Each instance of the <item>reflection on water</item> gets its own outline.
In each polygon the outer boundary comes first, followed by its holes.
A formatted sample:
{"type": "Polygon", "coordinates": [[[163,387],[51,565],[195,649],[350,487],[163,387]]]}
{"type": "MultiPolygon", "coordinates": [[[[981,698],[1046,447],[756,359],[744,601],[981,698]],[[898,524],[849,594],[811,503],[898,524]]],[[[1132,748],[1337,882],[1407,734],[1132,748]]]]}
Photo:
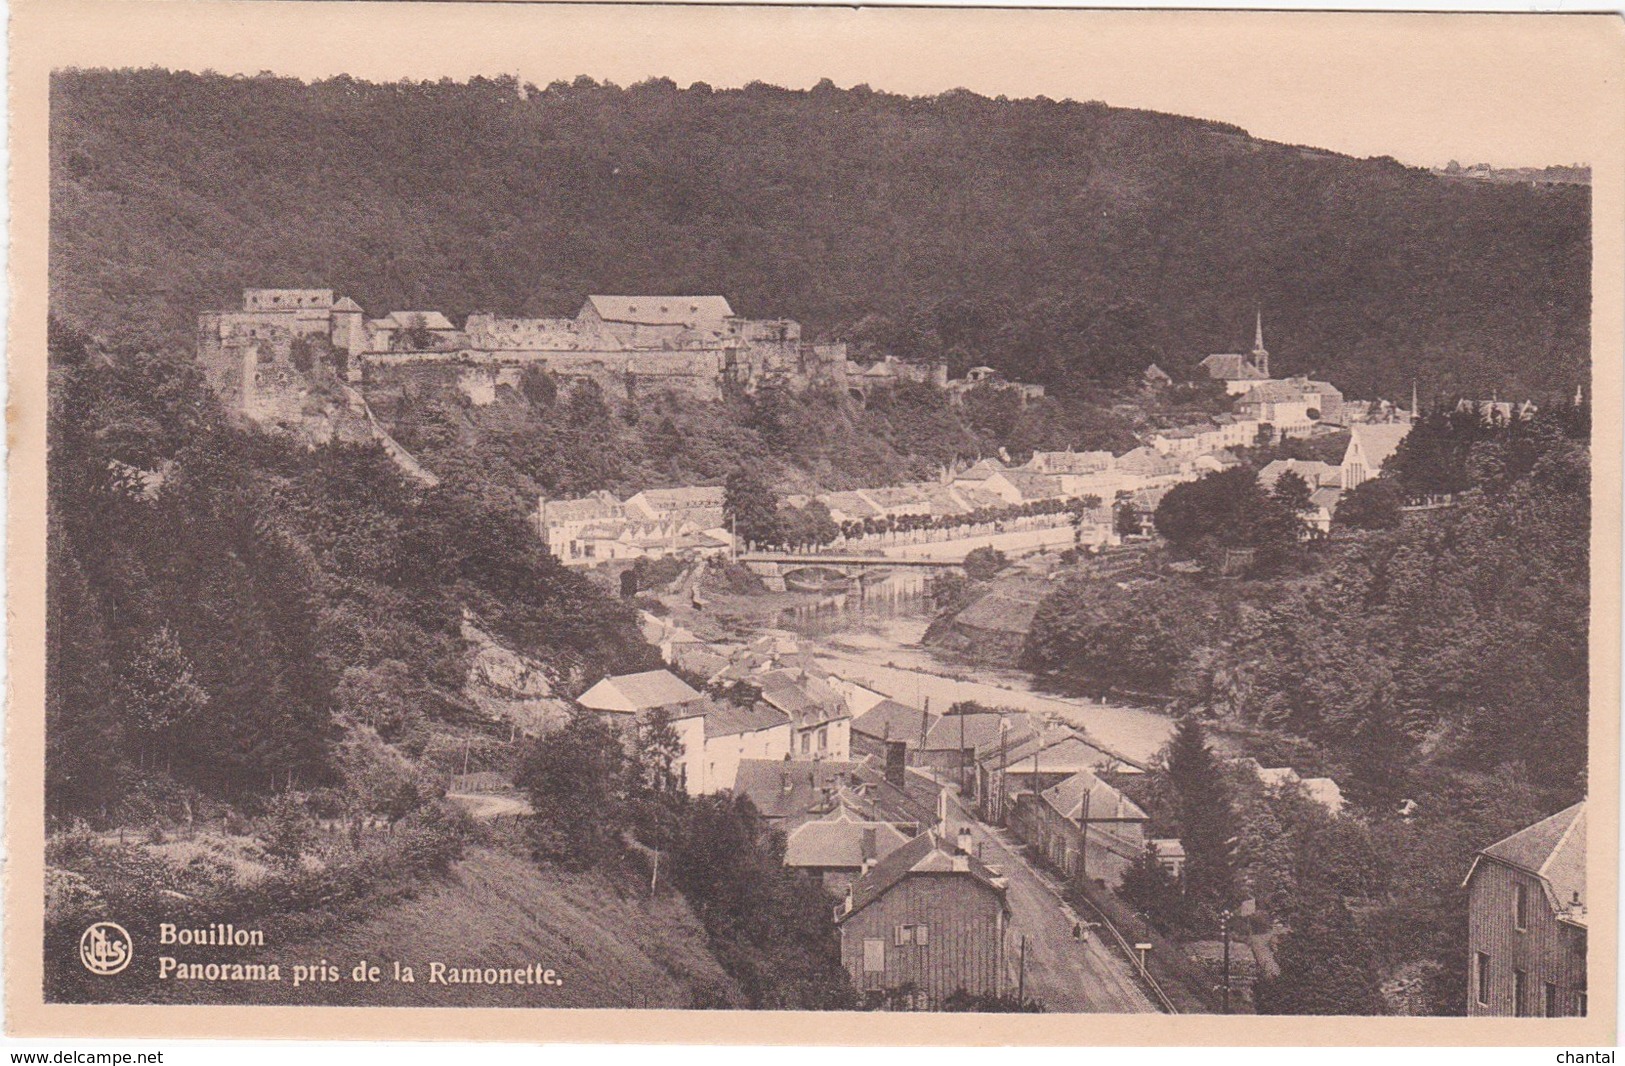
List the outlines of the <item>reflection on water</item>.
{"type": "Polygon", "coordinates": [[[853,581],[847,589],[786,607],[780,614],[785,627],[807,636],[822,636],[896,618],[930,616],[928,595],[929,575],[919,570],[898,570],[876,575],[864,581],[853,581]]]}

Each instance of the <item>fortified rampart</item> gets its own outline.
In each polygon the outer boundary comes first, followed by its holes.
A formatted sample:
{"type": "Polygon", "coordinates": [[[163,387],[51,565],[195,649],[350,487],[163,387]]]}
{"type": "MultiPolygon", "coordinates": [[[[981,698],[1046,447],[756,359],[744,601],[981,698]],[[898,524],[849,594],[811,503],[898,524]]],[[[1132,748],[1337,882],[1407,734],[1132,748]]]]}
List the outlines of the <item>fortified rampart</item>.
{"type": "Polygon", "coordinates": [[[866,371],[849,362],[846,344],[804,342],[800,324],[792,319],[748,319],[736,316],[721,296],[592,296],[574,318],[507,318],[487,312],[471,313],[461,331],[437,312],[399,312],[369,320],[355,302],[328,289],[246,289],[241,310],[206,312],[199,317],[198,356],[211,384],[229,406],[264,424],[297,426],[333,378],[359,386],[375,409],[387,415],[412,396],[455,387],[477,404],[495,403],[503,388],[518,388],[526,369],[544,370],[566,381],[592,380],[616,400],[665,390],[701,400],[718,400],[729,390],[828,387],[867,394],[870,388],[910,376],[941,382],[942,373],[885,360],[882,371],[866,371]]]}

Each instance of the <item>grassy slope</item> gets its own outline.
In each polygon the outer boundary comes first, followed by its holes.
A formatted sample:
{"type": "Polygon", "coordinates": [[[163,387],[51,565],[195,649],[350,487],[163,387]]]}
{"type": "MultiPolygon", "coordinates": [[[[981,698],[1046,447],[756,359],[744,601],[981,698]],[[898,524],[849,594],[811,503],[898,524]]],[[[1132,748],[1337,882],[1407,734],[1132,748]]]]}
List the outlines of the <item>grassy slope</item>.
{"type": "MultiPolygon", "coordinates": [[[[615,885],[602,873],[569,874],[540,868],[525,859],[489,848],[472,849],[445,877],[428,883],[412,897],[391,901],[366,920],[268,949],[253,960],[282,966],[282,984],[161,983],[154,986],[153,1002],[177,1002],[424,1006],[591,1007],[688,1007],[699,992],[735,999],[731,983],[707,948],[705,933],[681,896],[662,892],[655,900],[646,898],[646,884],[615,885]],[[453,986],[425,984],[431,960],[454,966],[521,966],[535,962],[559,972],[565,983],[559,988],[453,986]],[[350,970],[362,959],[381,965],[387,978],[392,960],[414,965],[419,983],[358,986],[349,981],[350,970]],[[291,966],[324,959],[342,971],[343,982],[291,986],[291,966]]],[[[174,948],[175,957],[195,961],[229,961],[239,957],[220,949],[174,948]]]]}

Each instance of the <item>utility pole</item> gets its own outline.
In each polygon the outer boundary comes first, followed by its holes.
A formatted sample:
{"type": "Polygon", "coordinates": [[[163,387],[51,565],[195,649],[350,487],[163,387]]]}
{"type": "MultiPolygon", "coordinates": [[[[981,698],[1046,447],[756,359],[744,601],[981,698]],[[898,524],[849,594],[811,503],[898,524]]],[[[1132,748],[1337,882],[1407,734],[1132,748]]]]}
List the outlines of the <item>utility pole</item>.
{"type": "Polygon", "coordinates": [[[1089,881],[1087,859],[1088,831],[1089,827],[1091,791],[1086,789],[1083,796],[1081,819],[1080,870],[1083,883],[1085,887],[1089,881]]]}
{"type": "Polygon", "coordinates": [[[961,800],[965,799],[966,789],[965,769],[966,765],[965,738],[965,714],[961,713],[959,717],[960,760],[959,789],[961,800]]]}
{"type": "Polygon", "coordinates": [[[1001,715],[999,725],[1000,756],[999,761],[999,791],[997,811],[997,819],[1000,824],[1007,824],[1006,803],[1008,767],[1007,760],[1007,739],[1009,731],[1009,723],[1007,717],[1001,715]]]}
{"type": "Polygon", "coordinates": [[[1027,953],[1028,936],[1024,933],[1021,940],[1019,969],[1018,974],[1018,993],[1017,1000],[1019,1006],[1025,1003],[1025,965],[1027,953]]]}
{"type": "Polygon", "coordinates": [[[1220,913],[1220,929],[1223,942],[1223,1013],[1228,1015],[1231,1011],[1231,974],[1229,925],[1231,918],[1231,911],[1227,908],[1220,913]]]}

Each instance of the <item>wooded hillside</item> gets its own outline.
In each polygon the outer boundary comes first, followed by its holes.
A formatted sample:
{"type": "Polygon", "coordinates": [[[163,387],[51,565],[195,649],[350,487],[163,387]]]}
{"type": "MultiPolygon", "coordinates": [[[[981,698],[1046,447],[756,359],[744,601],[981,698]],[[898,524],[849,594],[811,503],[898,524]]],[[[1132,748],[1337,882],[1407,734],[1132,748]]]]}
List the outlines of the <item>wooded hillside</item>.
{"type": "Polygon", "coordinates": [[[1228,125],[1088,103],[991,100],[964,91],[917,99],[856,88],[710,90],[657,80],[624,89],[580,79],[539,90],[507,79],[417,85],[145,72],[63,71],[53,86],[52,308],[61,319],[91,332],[189,350],[197,311],[232,305],[246,285],[332,285],[369,308],[571,314],[587,292],[723,292],[742,315],[798,317],[813,331],[912,358],[946,357],[958,372],[974,359],[1064,392],[1159,364],[1178,373],[1207,353],[1247,347],[1254,307],[1261,305],[1276,372],[1314,371],[1355,395],[1453,392],[1569,393],[1588,371],[1589,189],[1449,181],[1417,168],[1259,141],[1228,125]]]}

